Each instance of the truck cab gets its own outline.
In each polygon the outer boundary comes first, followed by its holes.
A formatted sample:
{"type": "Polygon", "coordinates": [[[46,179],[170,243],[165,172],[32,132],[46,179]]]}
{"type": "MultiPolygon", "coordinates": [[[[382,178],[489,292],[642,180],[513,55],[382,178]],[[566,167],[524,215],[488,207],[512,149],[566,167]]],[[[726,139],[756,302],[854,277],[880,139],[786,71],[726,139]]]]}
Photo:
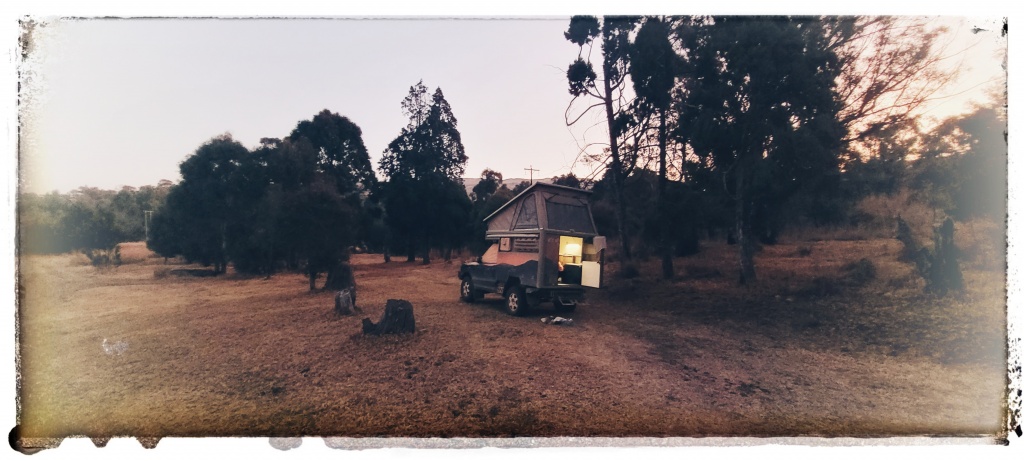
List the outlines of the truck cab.
{"type": "Polygon", "coordinates": [[[513,315],[523,315],[532,307],[550,301],[560,311],[572,311],[585,295],[585,287],[600,288],[603,274],[603,263],[606,238],[597,234],[588,199],[591,193],[583,190],[543,183],[535,183],[486,218],[487,228],[486,237],[492,244],[478,262],[464,263],[459,270],[461,300],[472,303],[487,293],[495,293],[504,297],[507,311],[513,315]]]}

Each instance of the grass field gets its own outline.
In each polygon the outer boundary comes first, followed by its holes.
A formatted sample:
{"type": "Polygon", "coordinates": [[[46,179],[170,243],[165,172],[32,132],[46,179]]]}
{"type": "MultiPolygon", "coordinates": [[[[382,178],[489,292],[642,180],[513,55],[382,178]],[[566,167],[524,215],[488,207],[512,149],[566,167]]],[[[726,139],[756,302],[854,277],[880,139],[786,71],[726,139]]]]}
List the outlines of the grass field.
{"type": "Polygon", "coordinates": [[[303,275],[193,277],[173,269],[190,268],[152,256],[140,243],[122,245],[120,267],[95,268],[78,255],[23,256],[20,267],[20,421],[23,437],[260,435],[431,436],[619,436],[800,435],[849,436],[1001,434],[1006,421],[1005,279],[1001,269],[967,266],[967,293],[953,298],[925,296],[911,266],[896,260],[901,244],[889,239],[839,241],[801,240],[768,247],[758,256],[759,283],[737,289],[735,247],[710,243],[698,257],[676,259],[678,277],[667,282],[656,279],[658,261],[641,264],[639,278],[611,278],[572,314],[574,326],[545,325],[539,318],[553,313],[546,306],[523,318],[508,317],[493,294],[475,305],[458,302],[457,265],[384,262],[379,255],[353,255],[361,309],[376,322],[387,298],[403,298],[415,305],[416,334],[368,338],[359,334],[361,316],[336,317],[331,292],[309,292],[303,275]],[[106,353],[104,340],[122,350],[106,353]]]}

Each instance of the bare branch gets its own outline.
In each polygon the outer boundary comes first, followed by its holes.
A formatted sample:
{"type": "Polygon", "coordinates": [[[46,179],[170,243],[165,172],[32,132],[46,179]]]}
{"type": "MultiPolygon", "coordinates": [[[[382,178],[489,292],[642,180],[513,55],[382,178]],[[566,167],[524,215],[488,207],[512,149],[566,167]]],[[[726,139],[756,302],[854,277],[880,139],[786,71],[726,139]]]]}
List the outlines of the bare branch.
{"type": "Polygon", "coordinates": [[[565,111],[565,115],[566,125],[569,126],[575,125],[578,121],[592,109],[601,107],[604,105],[600,103],[593,104],[582,111],[576,118],[569,122],[569,113],[572,109],[572,105],[578,97],[574,97],[565,111]]]}

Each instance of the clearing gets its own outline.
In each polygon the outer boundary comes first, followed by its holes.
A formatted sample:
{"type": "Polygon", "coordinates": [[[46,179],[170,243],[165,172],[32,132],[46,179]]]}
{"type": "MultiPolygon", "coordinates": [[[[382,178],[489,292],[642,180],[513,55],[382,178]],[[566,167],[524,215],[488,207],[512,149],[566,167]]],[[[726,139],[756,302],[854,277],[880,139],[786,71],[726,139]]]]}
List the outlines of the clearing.
{"type": "Polygon", "coordinates": [[[405,336],[363,337],[359,316],[339,317],[333,313],[333,292],[310,292],[304,275],[196,277],[198,267],[164,263],[137,243],[123,245],[124,266],[94,269],[82,255],[22,256],[20,270],[20,421],[23,437],[134,436],[565,436],[1000,435],[1006,422],[1005,281],[1001,268],[965,268],[968,293],[946,299],[925,296],[910,266],[896,260],[901,244],[891,239],[853,241],[808,241],[766,247],[757,260],[761,277],[756,287],[735,287],[736,247],[710,243],[699,256],[676,259],[678,276],[670,282],[656,279],[658,261],[641,266],[642,276],[631,279],[606,278],[607,288],[589,291],[588,302],[571,315],[574,326],[545,325],[539,319],[554,313],[548,305],[520,319],[506,315],[494,294],[477,304],[458,302],[457,264],[383,263],[380,255],[353,255],[359,306],[376,322],[388,297],[412,301],[418,332],[405,336]],[[871,271],[855,263],[863,257],[871,261],[871,271]]]}

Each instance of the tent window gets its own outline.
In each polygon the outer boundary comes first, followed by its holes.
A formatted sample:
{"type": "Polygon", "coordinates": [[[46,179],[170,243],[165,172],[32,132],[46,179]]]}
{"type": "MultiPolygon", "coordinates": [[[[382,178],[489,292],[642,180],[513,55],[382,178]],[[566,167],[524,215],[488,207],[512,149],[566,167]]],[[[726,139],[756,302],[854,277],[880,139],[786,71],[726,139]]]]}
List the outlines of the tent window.
{"type": "Polygon", "coordinates": [[[524,197],[518,218],[513,229],[534,229],[538,228],[538,221],[535,197],[533,194],[524,197]]]}
{"type": "Polygon", "coordinates": [[[556,203],[552,201],[547,201],[546,205],[548,218],[548,227],[555,230],[572,231],[584,233],[594,233],[594,230],[590,214],[586,206],[581,204],[572,204],[556,203]]]}

